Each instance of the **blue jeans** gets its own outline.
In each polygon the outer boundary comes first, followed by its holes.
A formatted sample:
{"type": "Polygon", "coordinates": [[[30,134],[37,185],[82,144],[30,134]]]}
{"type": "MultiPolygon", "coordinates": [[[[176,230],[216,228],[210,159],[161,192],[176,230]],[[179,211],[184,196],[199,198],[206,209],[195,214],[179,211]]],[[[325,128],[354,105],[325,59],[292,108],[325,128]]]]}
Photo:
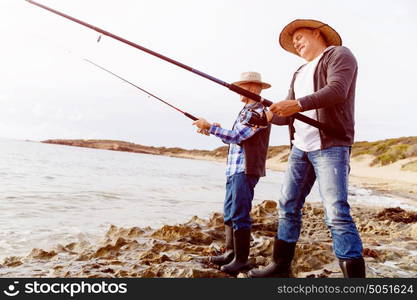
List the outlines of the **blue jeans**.
{"type": "Polygon", "coordinates": [[[332,235],[334,252],[339,259],[350,259],[362,257],[362,243],[355,224],[350,214],[350,207],[348,203],[348,183],[350,151],[350,147],[333,147],[322,150],[307,152],[302,151],[294,146],[289,156],[288,167],[285,174],[284,181],[281,192],[279,218],[279,223],[277,235],[278,238],[287,242],[296,242],[300,236],[302,214],[301,210],[304,204],[306,196],[309,194],[314,183],[317,179],[319,190],[324,207],[325,217],[325,221],[332,235]]]}
{"type": "Polygon", "coordinates": [[[226,194],[224,204],[224,223],[232,227],[234,230],[247,229],[251,228],[251,223],[250,213],[252,205],[252,201],[254,196],[254,188],[259,180],[259,176],[247,175],[242,172],[227,177],[226,188],[226,194]]]}

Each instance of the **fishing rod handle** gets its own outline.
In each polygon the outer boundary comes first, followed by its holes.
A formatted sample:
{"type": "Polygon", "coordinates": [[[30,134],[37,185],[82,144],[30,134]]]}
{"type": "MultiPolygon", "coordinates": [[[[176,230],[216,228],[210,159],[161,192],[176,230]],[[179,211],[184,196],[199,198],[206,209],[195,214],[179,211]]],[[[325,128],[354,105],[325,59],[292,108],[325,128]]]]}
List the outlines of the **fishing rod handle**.
{"type": "MultiPolygon", "coordinates": [[[[333,136],[339,137],[344,135],[344,133],[340,132],[336,129],[314,119],[308,117],[299,113],[296,113],[292,116],[296,119],[324,131],[333,136]]],[[[273,102],[263,98],[261,96],[244,89],[238,86],[233,84],[229,84],[228,88],[233,91],[239,94],[254,100],[261,103],[266,107],[272,106],[273,102]]]]}
{"type": "Polygon", "coordinates": [[[182,113],[187,117],[193,120],[193,121],[197,121],[199,119],[194,116],[186,112],[182,113]]]}
{"type": "Polygon", "coordinates": [[[272,106],[273,102],[263,98],[259,95],[251,92],[238,86],[233,84],[229,84],[228,87],[231,90],[241,95],[249,98],[261,103],[262,104],[266,107],[272,106]]]}

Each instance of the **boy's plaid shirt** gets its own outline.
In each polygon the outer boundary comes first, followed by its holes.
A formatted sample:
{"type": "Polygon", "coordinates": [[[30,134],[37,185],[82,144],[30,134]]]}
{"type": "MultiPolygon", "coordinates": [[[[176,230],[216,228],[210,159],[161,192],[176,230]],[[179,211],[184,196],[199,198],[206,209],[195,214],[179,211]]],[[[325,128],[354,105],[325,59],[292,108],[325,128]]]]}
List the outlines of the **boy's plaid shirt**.
{"type": "Polygon", "coordinates": [[[224,143],[229,144],[229,148],[227,160],[226,172],[226,176],[230,176],[238,173],[245,172],[245,161],[244,148],[238,144],[251,137],[262,128],[254,128],[246,125],[246,114],[249,109],[253,109],[259,113],[262,113],[264,109],[263,105],[259,103],[255,103],[253,104],[247,105],[242,109],[234,123],[232,130],[225,129],[217,126],[212,125],[210,129],[210,133],[220,138],[224,143]]]}

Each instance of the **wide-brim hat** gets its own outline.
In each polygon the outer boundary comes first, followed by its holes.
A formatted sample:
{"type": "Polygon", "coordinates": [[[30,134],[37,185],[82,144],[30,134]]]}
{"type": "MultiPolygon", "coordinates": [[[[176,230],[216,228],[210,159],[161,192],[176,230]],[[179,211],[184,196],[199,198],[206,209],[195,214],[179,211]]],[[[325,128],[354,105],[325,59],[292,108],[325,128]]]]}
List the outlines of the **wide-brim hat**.
{"type": "Polygon", "coordinates": [[[305,28],[318,29],[320,30],[328,45],[341,46],[342,44],[342,40],[339,34],[331,27],[329,25],[317,20],[307,19],[296,19],[284,27],[280,34],[279,38],[279,42],[283,49],[292,53],[299,56],[293,44],[293,35],[296,30],[300,28],[305,28]]]}
{"type": "Polygon", "coordinates": [[[232,83],[233,84],[239,86],[245,83],[257,83],[261,84],[263,90],[271,87],[271,85],[262,81],[261,74],[257,72],[243,72],[241,75],[240,80],[232,83]]]}

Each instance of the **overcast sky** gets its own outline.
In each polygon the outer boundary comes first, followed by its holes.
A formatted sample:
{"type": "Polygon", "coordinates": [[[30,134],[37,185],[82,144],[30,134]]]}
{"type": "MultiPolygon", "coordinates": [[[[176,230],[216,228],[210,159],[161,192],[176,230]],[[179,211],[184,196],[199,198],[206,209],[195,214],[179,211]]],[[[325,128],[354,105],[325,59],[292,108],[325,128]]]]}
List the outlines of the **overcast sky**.
{"type": "MultiPolygon", "coordinates": [[[[337,30],[342,37],[344,45],[350,48],[358,60],[359,66],[356,100],[356,140],[375,140],[393,137],[417,135],[417,74],[417,0],[368,1],[363,0],[337,1],[213,0],[209,1],[169,0],[38,0],[42,3],[170,57],[227,82],[238,80],[241,72],[256,71],[261,73],[264,80],[273,85],[262,93],[264,97],[275,102],[283,99],[286,95],[293,72],[303,63],[302,59],[281,49],[278,43],[278,36],[284,25],[297,18],[317,19],[327,23],[337,30]]],[[[230,128],[241,106],[238,95],[214,83],[105,36],[97,43],[98,33],[32,5],[23,0],[0,0],[0,137],[19,139],[41,140],[53,138],[115,139],[155,146],[177,146],[186,148],[211,149],[223,145],[217,138],[196,134],[191,120],[112,76],[83,61],[82,58],[88,58],[161,97],[191,114],[219,123],[230,128]]],[[[271,136],[271,145],[288,144],[288,128],[274,126],[271,136]]]]}

